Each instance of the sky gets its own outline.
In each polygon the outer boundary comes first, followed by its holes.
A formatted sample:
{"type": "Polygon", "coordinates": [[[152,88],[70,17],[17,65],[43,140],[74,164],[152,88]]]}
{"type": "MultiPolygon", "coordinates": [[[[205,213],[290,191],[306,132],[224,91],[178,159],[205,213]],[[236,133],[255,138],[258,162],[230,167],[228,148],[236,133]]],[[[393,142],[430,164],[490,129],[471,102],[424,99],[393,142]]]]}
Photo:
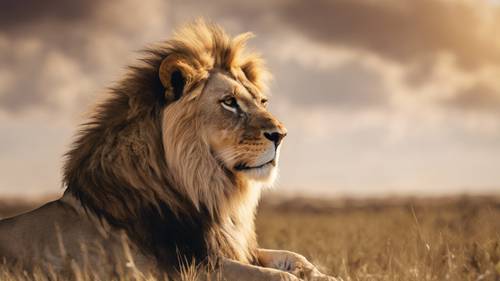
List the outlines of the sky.
{"type": "Polygon", "coordinates": [[[282,149],[278,190],[282,193],[333,196],[429,195],[500,192],[500,0],[262,0],[244,1],[144,0],[36,1],[2,0],[0,4],[0,196],[18,196],[62,193],[61,170],[63,158],[80,123],[84,122],[94,103],[106,97],[106,88],[121,78],[127,65],[133,64],[140,55],[138,51],[150,44],[169,39],[175,27],[200,17],[220,24],[232,35],[250,31],[256,35],[248,47],[261,53],[274,77],[270,87],[270,109],[287,126],[288,134],[282,149]]]}

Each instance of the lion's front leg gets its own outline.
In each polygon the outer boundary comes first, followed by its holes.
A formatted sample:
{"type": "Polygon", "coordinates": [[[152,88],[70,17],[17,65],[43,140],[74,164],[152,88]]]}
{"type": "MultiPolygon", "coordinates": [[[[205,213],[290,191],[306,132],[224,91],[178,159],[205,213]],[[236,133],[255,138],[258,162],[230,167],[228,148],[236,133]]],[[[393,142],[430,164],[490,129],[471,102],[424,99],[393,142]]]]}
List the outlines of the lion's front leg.
{"type": "Polygon", "coordinates": [[[213,280],[236,281],[300,281],[300,279],[290,273],[275,269],[251,265],[242,263],[233,260],[222,258],[213,272],[202,274],[201,279],[209,281],[213,280]]]}
{"type": "Polygon", "coordinates": [[[258,249],[258,255],[259,261],[262,266],[266,267],[273,268],[291,273],[296,276],[301,278],[305,280],[318,281],[334,281],[338,279],[326,275],[322,273],[311,263],[303,256],[299,254],[290,251],[280,250],[258,249]]]}

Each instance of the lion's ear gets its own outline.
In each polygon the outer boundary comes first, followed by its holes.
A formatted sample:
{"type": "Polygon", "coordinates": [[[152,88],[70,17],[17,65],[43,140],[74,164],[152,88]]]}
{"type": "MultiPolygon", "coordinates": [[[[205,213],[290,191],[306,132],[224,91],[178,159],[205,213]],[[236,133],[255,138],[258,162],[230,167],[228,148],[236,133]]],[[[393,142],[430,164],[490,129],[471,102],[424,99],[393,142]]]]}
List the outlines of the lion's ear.
{"type": "Polygon", "coordinates": [[[194,69],[188,64],[186,60],[181,57],[177,55],[173,54],[164,59],[161,64],[159,70],[159,77],[161,82],[165,88],[165,98],[168,102],[175,101],[181,98],[186,88],[186,85],[190,84],[194,73],[194,69]]]}

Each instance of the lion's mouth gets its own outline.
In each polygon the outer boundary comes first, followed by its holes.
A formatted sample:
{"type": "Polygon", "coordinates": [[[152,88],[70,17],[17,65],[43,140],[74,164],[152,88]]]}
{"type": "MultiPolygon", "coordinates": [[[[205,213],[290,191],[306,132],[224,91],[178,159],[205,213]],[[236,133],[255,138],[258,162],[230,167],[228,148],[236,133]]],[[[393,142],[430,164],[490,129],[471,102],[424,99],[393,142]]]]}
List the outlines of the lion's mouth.
{"type": "Polygon", "coordinates": [[[263,164],[256,166],[248,166],[244,163],[240,163],[235,166],[234,169],[240,171],[250,170],[263,168],[264,167],[268,165],[276,166],[276,162],[275,159],[273,159],[263,164]]]}

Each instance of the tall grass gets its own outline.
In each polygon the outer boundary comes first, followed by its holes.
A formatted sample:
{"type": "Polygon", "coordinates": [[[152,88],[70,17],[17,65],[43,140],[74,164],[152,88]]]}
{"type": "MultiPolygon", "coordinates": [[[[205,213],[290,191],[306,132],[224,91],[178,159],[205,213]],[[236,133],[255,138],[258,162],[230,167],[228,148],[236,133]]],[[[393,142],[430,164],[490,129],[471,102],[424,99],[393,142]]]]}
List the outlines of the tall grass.
{"type": "Polygon", "coordinates": [[[460,198],[436,199],[344,201],[331,202],[320,200],[295,199],[262,208],[258,218],[259,239],[262,247],[285,248],[304,254],[328,273],[340,276],[345,280],[436,280],[500,280],[500,202],[498,198],[476,197],[464,197],[460,198]]]}

